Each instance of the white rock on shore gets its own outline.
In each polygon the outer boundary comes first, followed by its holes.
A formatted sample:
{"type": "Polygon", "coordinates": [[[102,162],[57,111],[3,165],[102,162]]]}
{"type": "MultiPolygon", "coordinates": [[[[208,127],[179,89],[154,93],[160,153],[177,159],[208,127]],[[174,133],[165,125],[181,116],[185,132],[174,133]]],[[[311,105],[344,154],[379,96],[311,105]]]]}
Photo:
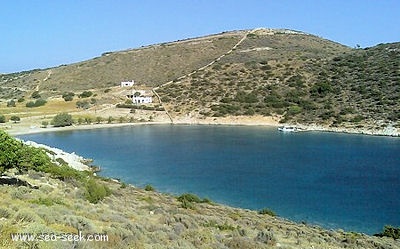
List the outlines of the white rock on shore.
{"type": "Polygon", "coordinates": [[[66,162],[69,166],[79,171],[90,170],[89,166],[82,162],[89,161],[81,156],[77,155],[73,152],[69,153],[57,148],[53,148],[49,146],[41,144],[31,141],[24,141],[24,143],[30,146],[32,146],[36,148],[42,148],[53,152],[54,154],[48,155],[54,160],[60,158],[66,162]]]}

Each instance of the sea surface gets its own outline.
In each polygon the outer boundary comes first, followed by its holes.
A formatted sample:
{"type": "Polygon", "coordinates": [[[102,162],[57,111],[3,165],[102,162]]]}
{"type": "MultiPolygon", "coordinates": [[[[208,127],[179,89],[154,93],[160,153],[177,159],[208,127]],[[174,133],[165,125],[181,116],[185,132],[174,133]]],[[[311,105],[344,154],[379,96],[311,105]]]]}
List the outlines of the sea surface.
{"type": "Polygon", "coordinates": [[[257,210],[264,208],[271,208],[280,216],[292,220],[321,226],[330,229],[341,229],[373,234],[381,231],[384,225],[400,226],[400,138],[315,132],[283,133],[271,127],[157,125],[140,125],[127,127],[47,133],[18,136],[23,139],[45,144],[94,159],[94,164],[102,167],[101,175],[120,179],[128,183],[141,187],[150,184],[159,191],[178,195],[187,192],[194,193],[201,197],[206,197],[216,202],[232,206],[257,210]]]}

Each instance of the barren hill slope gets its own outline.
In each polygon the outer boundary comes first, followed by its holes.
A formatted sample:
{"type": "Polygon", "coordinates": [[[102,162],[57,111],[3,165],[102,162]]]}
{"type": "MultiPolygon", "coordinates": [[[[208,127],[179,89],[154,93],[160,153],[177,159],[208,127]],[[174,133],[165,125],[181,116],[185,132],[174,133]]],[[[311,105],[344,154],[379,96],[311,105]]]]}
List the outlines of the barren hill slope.
{"type": "MultiPolygon", "coordinates": [[[[104,53],[99,57],[86,61],[69,65],[63,65],[53,68],[41,70],[35,70],[0,76],[0,86],[5,88],[8,87],[19,87],[31,92],[39,85],[39,91],[50,91],[51,94],[58,94],[64,91],[79,91],[91,89],[111,87],[118,85],[120,81],[134,80],[138,83],[153,86],[172,80],[205,65],[219,56],[223,54],[233,46],[242,38],[245,33],[244,31],[238,31],[167,43],[153,45],[140,48],[116,52],[108,52],[104,53]]],[[[19,94],[26,94],[22,92],[19,94]]]]}

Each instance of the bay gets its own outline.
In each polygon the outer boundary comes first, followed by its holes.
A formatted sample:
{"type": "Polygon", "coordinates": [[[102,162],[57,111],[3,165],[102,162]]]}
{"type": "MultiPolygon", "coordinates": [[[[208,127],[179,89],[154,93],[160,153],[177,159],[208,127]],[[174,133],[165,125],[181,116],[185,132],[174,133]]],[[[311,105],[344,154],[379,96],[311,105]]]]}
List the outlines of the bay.
{"type": "Polygon", "coordinates": [[[95,160],[95,164],[101,166],[101,175],[116,178],[140,187],[150,184],[159,191],[178,195],[187,192],[195,193],[201,197],[206,197],[216,202],[232,206],[257,210],[267,207],[275,211],[279,216],[300,222],[304,222],[334,229],[342,229],[370,234],[380,232],[384,225],[400,226],[400,142],[398,138],[316,132],[282,133],[271,127],[184,125],[142,125],[126,127],[69,131],[25,135],[20,138],[60,148],[95,160]]]}

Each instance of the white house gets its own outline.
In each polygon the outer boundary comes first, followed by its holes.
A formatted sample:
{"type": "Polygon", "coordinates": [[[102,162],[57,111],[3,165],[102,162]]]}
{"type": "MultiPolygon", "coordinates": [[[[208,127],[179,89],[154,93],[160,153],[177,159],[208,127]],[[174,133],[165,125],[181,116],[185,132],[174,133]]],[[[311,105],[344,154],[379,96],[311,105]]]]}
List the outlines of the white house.
{"type": "Polygon", "coordinates": [[[144,90],[133,90],[131,94],[125,95],[130,99],[132,99],[132,102],[135,104],[147,104],[152,103],[152,96],[148,96],[150,95],[144,90]]]}
{"type": "Polygon", "coordinates": [[[145,104],[152,103],[152,97],[150,96],[135,96],[132,98],[132,102],[136,104],[145,104]]]}
{"type": "Polygon", "coordinates": [[[132,87],[134,84],[134,80],[131,81],[123,82],[120,83],[121,88],[122,87],[132,87]]]}

